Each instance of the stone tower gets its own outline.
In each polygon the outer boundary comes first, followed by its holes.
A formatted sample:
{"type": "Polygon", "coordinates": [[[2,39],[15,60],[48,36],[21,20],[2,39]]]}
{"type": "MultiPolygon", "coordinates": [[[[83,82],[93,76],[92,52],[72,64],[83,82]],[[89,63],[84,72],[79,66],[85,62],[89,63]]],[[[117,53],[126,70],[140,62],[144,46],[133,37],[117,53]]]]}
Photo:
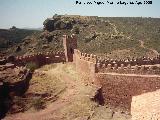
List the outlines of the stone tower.
{"type": "Polygon", "coordinates": [[[73,59],[74,49],[77,49],[77,40],[75,35],[74,34],[70,36],[64,35],[63,36],[63,44],[65,51],[66,62],[73,62],[73,59]]]}

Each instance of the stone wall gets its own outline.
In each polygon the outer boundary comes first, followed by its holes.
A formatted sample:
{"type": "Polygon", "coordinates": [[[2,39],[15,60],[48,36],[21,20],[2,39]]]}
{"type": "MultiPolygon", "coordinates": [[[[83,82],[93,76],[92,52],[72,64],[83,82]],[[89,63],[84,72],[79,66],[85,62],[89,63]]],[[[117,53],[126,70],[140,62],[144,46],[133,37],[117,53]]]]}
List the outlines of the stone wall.
{"type": "Polygon", "coordinates": [[[75,63],[76,69],[77,72],[87,77],[89,81],[87,82],[91,83],[93,82],[95,77],[94,77],[96,70],[96,65],[95,67],[96,63],[96,58],[97,60],[96,56],[90,55],[91,54],[81,53],[79,50],[75,49],[74,50],[74,60],[73,62],[75,63]]]}
{"type": "Polygon", "coordinates": [[[146,93],[141,95],[135,96],[132,98],[131,111],[132,116],[132,120],[160,120],[160,90],[155,90],[157,91],[146,93]]]}
{"type": "Polygon", "coordinates": [[[123,64],[122,63],[120,67],[118,67],[118,65],[116,63],[112,64],[106,64],[108,65],[104,64],[101,64],[97,63],[96,66],[98,72],[101,73],[112,73],[110,72],[125,74],[148,74],[146,75],[151,74],[155,74],[159,75],[160,73],[160,65],[154,64],[156,65],[139,65],[131,66],[129,63],[128,66],[126,66],[123,64]]]}
{"type": "Polygon", "coordinates": [[[72,35],[70,36],[64,35],[63,38],[63,44],[65,52],[66,63],[67,62],[73,62],[73,59],[74,49],[77,49],[77,40],[75,36],[76,35],[72,35]]]}
{"type": "Polygon", "coordinates": [[[97,72],[101,72],[105,73],[110,72],[122,73],[131,74],[159,74],[160,72],[160,56],[158,56],[154,58],[144,58],[146,57],[140,58],[129,59],[119,60],[107,59],[103,59],[99,57],[98,56],[97,61],[96,66],[97,72]]]}
{"type": "Polygon", "coordinates": [[[160,75],[159,77],[160,66],[158,65],[159,59],[158,57],[152,60],[148,60],[147,63],[145,60],[141,60],[141,63],[136,61],[131,62],[129,63],[125,61],[104,61],[100,61],[98,57],[94,55],[90,54],[82,53],[79,50],[75,49],[74,52],[74,61],[76,68],[77,72],[83,75],[85,74],[89,77],[88,82],[93,84],[101,88],[102,88],[102,96],[106,104],[116,108],[120,108],[123,111],[131,113],[131,107],[132,97],[136,95],[140,95],[142,94],[160,89],[160,75]]]}
{"type": "Polygon", "coordinates": [[[121,108],[122,110],[130,112],[131,107],[132,97],[137,95],[141,95],[141,94],[157,90],[158,89],[160,89],[160,77],[158,76],[150,75],[152,76],[142,75],[131,75],[115,74],[111,74],[100,73],[96,74],[96,81],[98,81],[102,88],[102,92],[105,102],[105,103],[117,108],[121,108]]]}
{"type": "Polygon", "coordinates": [[[105,65],[110,64],[113,66],[115,64],[117,64],[117,67],[120,67],[121,65],[122,64],[127,67],[129,65],[133,66],[137,65],[141,66],[139,65],[149,65],[160,64],[160,56],[156,56],[158,57],[151,58],[147,57],[149,58],[143,57],[139,58],[125,59],[104,59],[100,57],[97,57],[97,63],[102,64],[100,65],[107,64],[105,65]]]}
{"type": "Polygon", "coordinates": [[[32,55],[24,56],[17,56],[15,60],[15,64],[18,65],[24,65],[29,62],[33,62],[37,64],[39,66],[41,66],[47,64],[54,63],[65,62],[65,56],[64,52],[46,52],[48,53],[43,54],[45,53],[40,53],[32,55]]]}

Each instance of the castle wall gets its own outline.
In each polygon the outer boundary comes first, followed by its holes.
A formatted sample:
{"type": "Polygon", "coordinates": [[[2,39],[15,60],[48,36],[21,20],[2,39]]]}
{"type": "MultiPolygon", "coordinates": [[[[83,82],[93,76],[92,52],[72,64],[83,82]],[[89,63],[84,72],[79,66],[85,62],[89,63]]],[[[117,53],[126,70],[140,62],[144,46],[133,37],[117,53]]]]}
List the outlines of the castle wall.
{"type": "Polygon", "coordinates": [[[128,65],[132,66],[139,65],[137,66],[144,65],[149,65],[160,64],[160,56],[158,56],[154,58],[148,58],[144,57],[140,58],[124,59],[104,59],[100,57],[98,57],[97,62],[98,64],[103,65],[111,64],[111,66],[114,66],[114,64],[117,64],[117,67],[120,67],[122,63],[124,66],[125,67],[129,66],[128,65]]]}
{"type": "Polygon", "coordinates": [[[137,95],[141,95],[141,94],[157,90],[158,89],[160,89],[160,77],[152,75],[153,76],[141,75],[130,75],[116,74],[110,73],[112,74],[102,73],[97,73],[96,75],[96,79],[102,87],[102,93],[106,104],[108,104],[117,108],[121,108],[122,110],[130,112],[131,107],[132,97],[137,95]]]}
{"type": "Polygon", "coordinates": [[[90,80],[87,82],[91,83],[93,82],[96,69],[96,56],[93,56],[85,53],[81,53],[79,50],[75,49],[74,50],[74,60],[73,62],[75,63],[76,69],[77,72],[84,75],[85,76],[89,78],[88,80],[90,80]]]}
{"type": "Polygon", "coordinates": [[[128,64],[127,66],[123,64],[122,63],[119,67],[118,64],[115,63],[111,64],[102,64],[98,63],[96,64],[97,72],[104,73],[109,73],[111,72],[125,74],[148,74],[146,75],[151,74],[155,74],[159,75],[160,73],[160,65],[154,64],[156,65],[139,65],[131,66],[131,64],[128,64]]]}
{"type": "Polygon", "coordinates": [[[126,74],[160,74],[160,56],[158,56],[154,58],[148,58],[144,57],[140,58],[126,59],[117,60],[115,59],[103,59],[100,57],[98,57],[96,65],[97,72],[101,72],[105,73],[112,72],[126,74]]]}
{"type": "Polygon", "coordinates": [[[156,64],[160,63],[159,62],[159,57],[150,60],[149,58],[145,59],[129,60],[128,61],[122,60],[118,61],[112,60],[102,60],[101,58],[97,58],[97,56],[91,54],[81,53],[79,50],[75,49],[74,52],[73,62],[75,63],[76,69],[78,73],[88,76],[88,82],[93,84],[99,87],[101,87],[102,91],[102,96],[106,104],[116,108],[120,108],[123,111],[131,113],[131,109],[132,97],[160,89],[160,76],[159,76],[160,66],[156,64]]]}
{"type": "Polygon", "coordinates": [[[40,53],[33,55],[24,56],[20,56],[16,57],[15,64],[18,65],[24,65],[29,62],[33,62],[37,64],[39,66],[41,66],[47,64],[54,63],[65,62],[65,57],[64,52],[55,52],[57,53],[53,52],[47,52],[46,54],[40,53]]]}
{"type": "Polygon", "coordinates": [[[159,100],[160,96],[160,90],[155,90],[157,91],[146,93],[141,95],[135,96],[132,98],[131,111],[132,116],[132,120],[159,120],[160,118],[160,98],[159,100]]]}
{"type": "Polygon", "coordinates": [[[64,35],[63,38],[63,44],[65,52],[66,63],[67,62],[73,62],[73,59],[74,49],[77,49],[77,41],[75,35],[71,35],[71,36],[64,35]]]}

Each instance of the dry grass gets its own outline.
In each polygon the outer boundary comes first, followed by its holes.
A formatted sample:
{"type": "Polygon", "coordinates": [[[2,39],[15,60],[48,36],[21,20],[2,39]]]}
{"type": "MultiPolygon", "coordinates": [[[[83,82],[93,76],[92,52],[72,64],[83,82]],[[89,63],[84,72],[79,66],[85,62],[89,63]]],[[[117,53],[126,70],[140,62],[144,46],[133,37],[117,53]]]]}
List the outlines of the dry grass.
{"type": "Polygon", "coordinates": [[[86,97],[82,96],[84,97],[81,96],[81,99],[78,100],[76,97],[75,100],[69,105],[68,105],[61,109],[60,113],[63,113],[63,116],[65,120],[74,120],[79,118],[83,119],[84,118],[88,118],[92,115],[94,108],[96,104],[97,103],[95,103],[91,101],[86,97]]]}
{"type": "Polygon", "coordinates": [[[45,74],[41,74],[43,75],[37,75],[33,76],[32,81],[31,79],[31,84],[30,88],[28,92],[38,93],[39,94],[43,94],[47,93],[52,95],[56,95],[65,89],[65,87],[64,83],[61,79],[56,76],[49,76],[45,74]]]}
{"type": "Polygon", "coordinates": [[[35,71],[32,78],[30,82],[30,86],[27,92],[26,94],[25,92],[24,98],[19,97],[18,99],[15,99],[15,105],[20,107],[17,108],[27,112],[37,110],[44,109],[48,105],[53,102],[57,100],[61,94],[61,93],[65,91],[66,87],[64,81],[59,78],[61,77],[54,75],[49,75],[42,71],[48,71],[46,70],[52,69],[56,66],[54,65],[47,65],[35,71]]]}
{"type": "Polygon", "coordinates": [[[45,65],[40,68],[39,70],[43,71],[47,71],[53,69],[57,67],[57,64],[48,64],[50,65],[45,65]]]}
{"type": "MultiPolygon", "coordinates": [[[[35,73],[31,81],[31,85],[27,93],[30,94],[35,94],[42,95],[42,100],[38,101],[36,101],[35,107],[41,108],[47,111],[49,110],[47,109],[54,109],[54,113],[50,114],[45,113],[46,116],[43,116],[47,119],[68,120],[129,120],[129,116],[125,114],[123,114],[119,112],[114,113],[113,110],[104,106],[99,106],[96,102],[91,100],[90,98],[95,94],[96,90],[96,88],[90,85],[85,84],[83,78],[84,80],[84,76],[77,74],[75,70],[75,66],[70,63],[66,63],[68,64],[54,64],[45,66],[35,71],[35,73]],[[50,96],[54,97],[50,99],[52,101],[44,101],[45,97],[46,98],[50,96]],[[47,107],[50,103],[54,106],[53,108],[47,107]],[[55,99],[54,96],[59,96],[55,99]],[[44,108],[45,106],[43,105],[48,105],[44,108]],[[52,102],[55,101],[56,100],[56,102],[52,102]]],[[[33,104],[31,103],[35,103],[35,98],[28,103],[28,104],[32,105],[32,108],[34,108],[33,104]]],[[[31,109],[30,109],[26,112],[35,112],[35,110],[31,109]]]]}

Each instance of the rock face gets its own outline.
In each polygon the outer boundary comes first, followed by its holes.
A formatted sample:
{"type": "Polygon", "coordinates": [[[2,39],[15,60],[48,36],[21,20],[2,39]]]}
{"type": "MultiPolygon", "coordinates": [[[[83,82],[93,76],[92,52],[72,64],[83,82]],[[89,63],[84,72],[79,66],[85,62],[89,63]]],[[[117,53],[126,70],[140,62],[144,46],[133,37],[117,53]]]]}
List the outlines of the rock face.
{"type": "Polygon", "coordinates": [[[12,105],[12,101],[14,96],[20,96],[24,94],[27,90],[29,86],[29,81],[30,81],[32,77],[32,73],[30,71],[23,67],[16,67],[14,64],[10,63],[5,63],[7,64],[0,65],[0,119],[4,117],[6,113],[10,108],[12,105]]]}
{"type": "Polygon", "coordinates": [[[74,21],[72,20],[66,19],[62,19],[61,16],[53,16],[53,18],[48,18],[44,21],[43,26],[44,24],[44,30],[46,30],[50,32],[54,31],[55,30],[59,30],[72,29],[74,21]]]}
{"type": "Polygon", "coordinates": [[[0,65],[2,65],[6,64],[7,60],[6,62],[6,59],[0,59],[0,65]]]}
{"type": "Polygon", "coordinates": [[[15,60],[15,56],[10,55],[10,56],[7,57],[7,62],[9,63],[13,63],[15,60]]]}

